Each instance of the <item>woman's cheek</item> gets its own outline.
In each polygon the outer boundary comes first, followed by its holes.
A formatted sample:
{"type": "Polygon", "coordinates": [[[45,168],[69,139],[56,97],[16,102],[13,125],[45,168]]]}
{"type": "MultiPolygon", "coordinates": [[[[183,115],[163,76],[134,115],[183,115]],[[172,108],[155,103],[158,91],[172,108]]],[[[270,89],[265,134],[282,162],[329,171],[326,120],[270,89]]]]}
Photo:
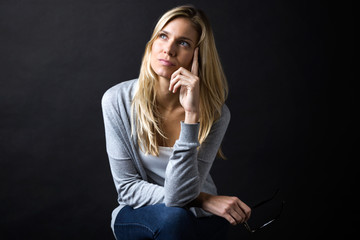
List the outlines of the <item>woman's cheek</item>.
{"type": "Polygon", "coordinates": [[[184,63],[183,67],[190,71],[191,71],[192,61],[192,55],[190,55],[186,57],[186,61],[184,61],[184,63]]]}
{"type": "Polygon", "coordinates": [[[157,52],[159,47],[158,40],[155,40],[152,46],[152,52],[157,52]]]}

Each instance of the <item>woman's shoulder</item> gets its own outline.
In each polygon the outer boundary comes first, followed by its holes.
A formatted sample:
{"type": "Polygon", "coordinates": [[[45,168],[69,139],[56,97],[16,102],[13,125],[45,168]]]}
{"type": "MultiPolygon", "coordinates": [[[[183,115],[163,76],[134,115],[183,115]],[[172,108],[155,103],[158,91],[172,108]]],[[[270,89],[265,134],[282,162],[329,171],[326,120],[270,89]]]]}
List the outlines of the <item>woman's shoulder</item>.
{"type": "Polygon", "coordinates": [[[104,94],[104,96],[107,95],[114,95],[128,93],[128,94],[132,92],[133,92],[134,89],[138,80],[139,79],[131,79],[133,80],[129,80],[121,82],[109,88],[104,94]]]}
{"type": "Polygon", "coordinates": [[[218,119],[224,123],[228,124],[230,120],[231,116],[230,110],[229,109],[225,103],[222,106],[220,119],[218,119]]]}
{"type": "Polygon", "coordinates": [[[102,98],[102,103],[103,105],[107,105],[111,103],[114,103],[120,100],[120,101],[131,102],[132,98],[134,94],[135,88],[137,84],[138,79],[131,79],[133,80],[129,80],[121,82],[109,88],[104,94],[102,98]]]}

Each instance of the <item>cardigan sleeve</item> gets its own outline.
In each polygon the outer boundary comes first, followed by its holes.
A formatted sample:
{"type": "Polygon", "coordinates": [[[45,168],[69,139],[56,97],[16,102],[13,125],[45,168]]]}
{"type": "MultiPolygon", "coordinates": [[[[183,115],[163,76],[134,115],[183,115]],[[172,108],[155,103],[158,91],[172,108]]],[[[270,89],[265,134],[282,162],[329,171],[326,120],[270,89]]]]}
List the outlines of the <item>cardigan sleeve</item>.
{"type": "Polygon", "coordinates": [[[181,121],[181,130],[179,138],[175,143],[173,153],[166,168],[164,190],[165,188],[165,204],[168,206],[184,206],[196,198],[199,194],[208,175],[224,136],[230,120],[230,112],[225,103],[222,108],[221,116],[213,125],[208,136],[199,148],[198,136],[199,128],[199,123],[195,124],[186,124],[181,121]]]}
{"type": "Polygon", "coordinates": [[[110,88],[104,95],[102,99],[102,107],[105,129],[106,147],[109,159],[111,171],[116,189],[118,194],[118,202],[121,204],[125,204],[137,208],[143,206],[150,205],[163,202],[164,198],[164,187],[150,183],[142,179],[135,166],[134,159],[132,159],[129,141],[124,125],[125,120],[121,118],[120,109],[118,101],[118,93],[115,88],[110,88]]]}

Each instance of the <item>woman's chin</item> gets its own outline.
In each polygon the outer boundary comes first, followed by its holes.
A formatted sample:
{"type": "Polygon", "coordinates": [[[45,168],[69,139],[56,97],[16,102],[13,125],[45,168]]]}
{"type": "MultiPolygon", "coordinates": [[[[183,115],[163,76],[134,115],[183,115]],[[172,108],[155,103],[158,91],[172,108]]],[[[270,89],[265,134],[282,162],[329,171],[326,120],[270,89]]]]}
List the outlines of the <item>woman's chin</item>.
{"type": "Polygon", "coordinates": [[[159,77],[167,79],[170,79],[173,72],[165,71],[160,71],[155,73],[159,76],[157,77],[159,77]]]}

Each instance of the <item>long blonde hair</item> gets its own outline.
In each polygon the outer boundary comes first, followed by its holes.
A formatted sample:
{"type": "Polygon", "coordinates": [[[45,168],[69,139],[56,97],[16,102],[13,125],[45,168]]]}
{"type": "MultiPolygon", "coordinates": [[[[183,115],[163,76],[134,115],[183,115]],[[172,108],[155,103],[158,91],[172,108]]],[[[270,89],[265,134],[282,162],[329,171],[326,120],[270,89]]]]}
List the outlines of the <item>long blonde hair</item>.
{"type": "MultiPolygon", "coordinates": [[[[200,114],[199,143],[201,144],[207,137],[213,124],[221,116],[221,109],[227,97],[228,91],[228,84],[218,55],[212,30],[209,22],[204,13],[200,10],[196,9],[192,6],[187,5],[174,8],[165,13],[159,20],[156,25],[150,40],[146,45],[139,76],[137,89],[132,102],[132,133],[136,133],[138,144],[142,151],[157,156],[159,155],[159,144],[157,138],[157,134],[166,139],[160,127],[160,115],[157,108],[155,85],[157,77],[150,64],[151,52],[153,43],[157,38],[160,31],[164,28],[166,24],[176,18],[181,17],[189,19],[198,33],[200,38],[197,46],[199,47],[199,67],[200,89],[200,114]],[[134,114],[136,114],[136,120],[134,120],[134,114]]],[[[217,155],[224,158],[220,148],[217,155]]]]}

